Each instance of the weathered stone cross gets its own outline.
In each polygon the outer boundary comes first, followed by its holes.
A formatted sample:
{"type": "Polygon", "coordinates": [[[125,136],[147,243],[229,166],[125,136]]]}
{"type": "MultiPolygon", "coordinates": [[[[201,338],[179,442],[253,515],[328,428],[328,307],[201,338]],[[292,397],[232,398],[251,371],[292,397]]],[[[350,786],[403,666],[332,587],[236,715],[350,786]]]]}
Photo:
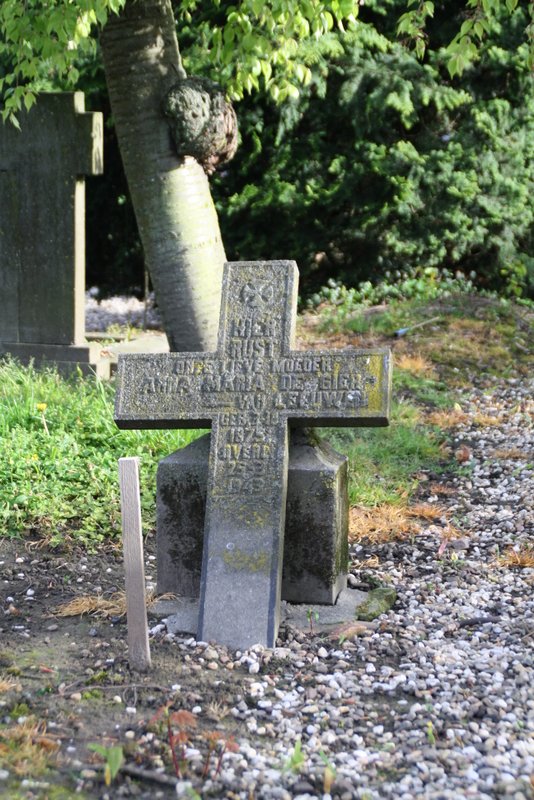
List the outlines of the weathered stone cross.
{"type": "Polygon", "coordinates": [[[288,425],[340,426],[387,425],[391,376],[389,351],[294,351],[298,270],[292,261],[227,263],[224,272],[218,347],[216,353],[182,353],[120,356],[115,419],[120,428],[171,428],[212,427],[202,573],[198,637],[242,649],[255,643],[273,647],[278,631],[288,453],[288,425]]]}

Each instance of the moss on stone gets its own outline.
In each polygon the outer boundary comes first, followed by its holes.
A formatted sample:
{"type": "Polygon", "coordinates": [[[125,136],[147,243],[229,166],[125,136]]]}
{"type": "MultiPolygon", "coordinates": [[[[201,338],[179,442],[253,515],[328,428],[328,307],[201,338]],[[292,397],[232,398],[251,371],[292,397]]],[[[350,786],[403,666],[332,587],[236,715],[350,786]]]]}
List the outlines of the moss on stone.
{"type": "Polygon", "coordinates": [[[388,587],[382,586],[370,591],[365,601],[358,605],[355,610],[355,618],[365,621],[372,621],[382,614],[390,610],[394,604],[397,598],[397,591],[392,587],[388,587]]]}

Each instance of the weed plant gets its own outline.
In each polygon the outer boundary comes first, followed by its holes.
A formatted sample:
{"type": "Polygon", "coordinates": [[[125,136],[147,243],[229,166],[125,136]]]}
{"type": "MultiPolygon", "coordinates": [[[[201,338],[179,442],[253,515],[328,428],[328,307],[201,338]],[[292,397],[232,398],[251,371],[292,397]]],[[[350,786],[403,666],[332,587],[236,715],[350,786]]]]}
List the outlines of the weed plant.
{"type": "MultiPolygon", "coordinates": [[[[416,306],[420,302],[424,304],[439,298],[471,294],[474,290],[471,279],[460,272],[453,274],[449,271],[430,268],[408,270],[404,272],[386,273],[386,279],[374,284],[370,281],[361,282],[357,287],[347,287],[333,279],[309,300],[308,307],[312,309],[322,307],[325,323],[330,328],[344,329],[346,327],[356,332],[362,332],[370,327],[362,316],[364,311],[374,306],[388,305],[391,312],[395,307],[395,301],[415,301],[416,306]]],[[[404,320],[393,317],[390,321],[381,317],[381,325],[387,327],[404,320]]]]}
{"type": "Polygon", "coordinates": [[[199,436],[201,431],[120,431],[113,421],[114,385],[94,378],[79,377],[66,380],[52,370],[37,371],[31,367],[22,367],[13,360],[0,361],[0,535],[15,536],[36,531],[53,545],[65,543],[74,535],[77,542],[92,549],[105,540],[114,540],[120,529],[120,514],[117,461],[122,456],[140,456],[142,512],[145,528],[153,527],[154,521],[155,472],[158,460],[199,436]]]}
{"type": "MultiPolygon", "coordinates": [[[[368,281],[360,283],[358,287],[348,288],[337,281],[332,280],[308,302],[308,309],[319,309],[322,319],[322,329],[335,332],[372,333],[379,335],[392,336],[398,331],[436,316],[436,304],[440,301],[439,311],[445,309],[447,318],[469,317],[473,310],[473,296],[483,303],[486,321],[505,328],[512,312],[512,301],[490,292],[476,291],[470,278],[460,272],[454,273],[430,267],[386,274],[386,279],[375,284],[368,281]]],[[[532,311],[533,304],[525,299],[520,305],[532,311]]]]}

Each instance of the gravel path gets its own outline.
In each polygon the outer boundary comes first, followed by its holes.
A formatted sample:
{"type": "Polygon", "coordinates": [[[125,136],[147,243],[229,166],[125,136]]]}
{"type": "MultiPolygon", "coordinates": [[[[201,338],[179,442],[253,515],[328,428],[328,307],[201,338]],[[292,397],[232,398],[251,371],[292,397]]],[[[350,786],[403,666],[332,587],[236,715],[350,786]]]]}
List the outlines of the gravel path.
{"type": "Polygon", "coordinates": [[[98,300],[99,290],[95,286],[85,294],[85,325],[86,331],[95,332],[106,331],[111,325],[128,325],[138,328],[143,328],[145,324],[149,328],[160,328],[161,322],[158,312],[154,307],[154,296],[150,294],[145,313],[145,303],[132,296],[114,296],[106,299],[98,300]]]}

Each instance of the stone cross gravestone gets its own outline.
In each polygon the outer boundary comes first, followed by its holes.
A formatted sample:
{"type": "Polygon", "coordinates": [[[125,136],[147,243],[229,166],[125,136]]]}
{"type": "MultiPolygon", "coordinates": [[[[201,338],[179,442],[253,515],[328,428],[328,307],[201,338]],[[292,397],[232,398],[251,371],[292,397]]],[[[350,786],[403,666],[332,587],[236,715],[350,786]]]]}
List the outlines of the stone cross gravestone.
{"type": "Polygon", "coordinates": [[[391,376],[389,351],[294,351],[298,272],[293,261],[227,263],[224,272],[218,345],[215,353],[179,353],[119,356],[115,419],[120,428],[212,427],[200,600],[198,639],[217,641],[238,649],[257,643],[274,647],[279,621],[288,453],[288,424],[326,426],[386,425],[388,421],[391,376]]]}
{"type": "Polygon", "coordinates": [[[26,363],[31,357],[37,362],[53,362],[65,371],[80,366],[84,372],[92,368],[104,376],[110,371],[107,361],[99,362],[99,345],[87,345],[85,341],[85,176],[101,174],[103,170],[103,128],[102,113],[85,113],[83,92],[42,94],[29,112],[20,112],[21,131],[10,124],[0,125],[0,322],[0,354],[9,353],[26,363]]]}

